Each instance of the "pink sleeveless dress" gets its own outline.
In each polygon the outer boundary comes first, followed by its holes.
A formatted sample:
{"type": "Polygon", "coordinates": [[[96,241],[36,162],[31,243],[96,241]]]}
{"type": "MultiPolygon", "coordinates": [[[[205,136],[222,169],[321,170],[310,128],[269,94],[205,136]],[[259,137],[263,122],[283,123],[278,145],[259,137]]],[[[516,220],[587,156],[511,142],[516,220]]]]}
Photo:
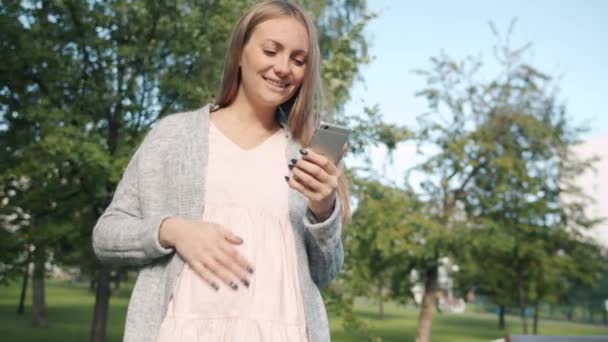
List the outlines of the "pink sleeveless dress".
{"type": "Polygon", "coordinates": [[[214,290],[185,265],[176,282],[166,316],[161,326],[158,342],[224,342],[257,341],[280,342],[307,342],[306,325],[299,279],[293,230],[289,219],[287,198],[288,186],[284,179],[288,172],[288,162],[285,155],[286,143],[285,130],[280,130],[259,145],[249,150],[244,150],[230,140],[210,121],[209,136],[209,155],[206,182],[205,208],[202,220],[219,224],[231,230],[245,242],[235,248],[254,266],[255,273],[249,276],[249,289],[238,281],[239,288],[235,291],[222,282],[218,291],[214,290]]]}

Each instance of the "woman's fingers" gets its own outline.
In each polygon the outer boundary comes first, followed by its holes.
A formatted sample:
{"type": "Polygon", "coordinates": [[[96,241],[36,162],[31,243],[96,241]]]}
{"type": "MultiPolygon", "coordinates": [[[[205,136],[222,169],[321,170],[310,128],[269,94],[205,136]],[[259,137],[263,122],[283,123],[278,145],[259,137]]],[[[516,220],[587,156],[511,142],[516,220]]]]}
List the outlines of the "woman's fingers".
{"type": "Polygon", "coordinates": [[[212,272],[216,276],[224,282],[228,286],[234,290],[238,290],[238,277],[233,274],[220,260],[219,262],[219,257],[217,255],[213,257],[208,257],[204,263],[204,266],[212,272]]]}
{"type": "Polygon", "coordinates": [[[337,188],[340,171],[333,163],[323,156],[312,151],[305,151],[304,158],[299,160],[292,159],[289,167],[292,172],[292,177],[287,181],[291,186],[305,195],[305,196],[314,201],[321,201],[330,197],[337,188]]]}
{"type": "Polygon", "coordinates": [[[241,244],[243,243],[243,239],[236,235],[231,231],[228,229],[221,227],[223,226],[216,225],[216,227],[223,235],[226,240],[234,244],[241,244]]]}
{"type": "MultiPolygon", "coordinates": [[[[221,244],[220,245],[222,249],[238,266],[244,270],[249,273],[253,273],[253,267],[236,249],[229,245],[221,244]]],[[[243,243],[243,239],[233,233],[230,230],[219,225],[217,227],[222,233],[228,242],[239,245],[243,243]]]]}
{"type": "Polygon", "coordinates": [[[245,260],[241,256],[239,252],[231,246],[224,246],[220,252],[216,259],[228,270],[248,288],[250,284],[249,279],[250,270],[251,268],[245,260]]]}
{"type": "Polygon", "coordinates": [[[330,160],[324,156],[311,150],[307,149],[302,149],[300,152],[303,157],[302,159],[310,162],[316,165],[324,170],[327,174],[335,176],[339,176],[341,172],[339,168],[330,160]]]}
{"type": "Polygon", "coordinates": [[[180,232],[184,235],[176,247],[177,251],[194,271],[213,288],[217,290],[222,282],[234,290],[238,289],[240,282],[248,287],[250,283],[248,276],[253,273],[253,267],[238,251],[235,246],[243,243],[243,239],[234,234],[228,229],[216,224],[205,222],[191,222],[180,232]]]}
{"type": "Polygon", "coordinates": [[[200,265],[195,270],[202,278],[210,283],[213,288],[219,288],[217,281],[212,280],[216,278],[234,290],[238,290],[238,284],[241,283],[249,288],[250,283],[249,276],[252,272],[248,272],[251,268],[245,260],[240,255],[237,250],[231,249],[224,250],[221,248],[215,248],[213,252],[209,253],[204,257],[202,262],[194,261],[192,265],[200,265]]]}
{"type": "Polygon", "coordinates": [[[292,160],[293,166],[290,167],[297,180],[301,179],[304,181],[304,185],[314,190],[327,193],[336,188],[338,184],[338,176],[329,174],[322,168],[316,164],[304,159],[296,161],[292,160]]]}
{"type": "Polygon", "coordinates": [[[207,269],[203,264],[198,262],[194,262],[194,263],[189,264],[190,268],[204,281],[215,290],[219,290],[219,287],[217,279],[210,270],[207,269]]]}
{"type": "Polygon", "coordinates": [[[316,164],[312,162],[305,159],[295,160],[297,159],[292,159],[291,162],[290,167],[293,171],[298,169],[310,175],[320,182],[327,182],[331,181],[331,177],[323,168],[316,164]]]}
{"type": "Polygon", "coordinates": [[[246,271],[247,273],[252,274],[254,273],[254,269],[252,264],[247,260],[237,251],[236,251],[232,258],[237,265],[242,269],[246,271]]]}
{"type": "Polygon", "coordinates": [[[298,191],[308,198],[312,200],[316,200],[320,197],[317,192],[304,186],[299,180],[296,180],[293,176],[291,177],[287,177],[286,175],[286,180],[289,186],[298,191]]]}
{"type": "Polygon", "coordinates": [[[322,155],[311,150],[303,149],[299,151],[304,158],[297,160],[293,158],[288,166],[292,173],[291,177],[285,177],[290,187],[301,193],[309,199],[308,207],[314,213],[316,217],[322,220],[330,216],[335,202],[335,195],[338,188],[338,181],[341,174],[341,169],[328,159],[322,155]]]}
{"type": "Polygon", "coordinates": [[[292,178],[307,188],[313,191],[317,192],[322,190],[323,186],[321,182],[313,176],[304,171],[296,166],[292,170],[292,174],[293,174],[292,178]]]}

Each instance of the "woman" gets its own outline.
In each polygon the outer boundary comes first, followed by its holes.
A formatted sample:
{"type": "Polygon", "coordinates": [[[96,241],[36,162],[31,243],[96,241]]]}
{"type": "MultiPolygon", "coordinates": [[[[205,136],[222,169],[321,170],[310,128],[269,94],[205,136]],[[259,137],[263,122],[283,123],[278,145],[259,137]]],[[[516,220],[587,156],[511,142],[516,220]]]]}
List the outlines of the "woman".
{"type": "Polygon", "coordinates": [[[195,111],[171,115],[161,120],[146,137],[131,159],[108,207],[94,228],[93,243],[96,254],[105,261],[143,265],[134,288],[128,309],[124,341],[326,341],[330,339],[327,317],[319,290],[328,285],[343,265],[342,224],[349,215],[348,201],[338,162],[303,148],[310,139],[313,126],[313,114],[320,101],[320,57],[316,33],[312,21],[299,6],[283,1],[263,1],[252,6],[236,25],[227,54],[222,84],[215,103],[195,111]]]}

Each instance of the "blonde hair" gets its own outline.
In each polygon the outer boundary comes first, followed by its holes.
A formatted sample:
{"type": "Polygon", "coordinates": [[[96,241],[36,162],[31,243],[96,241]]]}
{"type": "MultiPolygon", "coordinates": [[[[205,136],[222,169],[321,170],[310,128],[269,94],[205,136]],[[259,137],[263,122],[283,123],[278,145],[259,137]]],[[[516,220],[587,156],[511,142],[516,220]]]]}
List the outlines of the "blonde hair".
{"type": "MultiPolygon", "coordinates": [[[[221,108],[229,106],[236,98],[241,81],[240,77],[239,62],[245,46],[249,40],[255,27],[259,24],[270,19],[281,17],[291,17],[299,21],[307,30],[309,41],[309,47],[305,75],[302,83],[299,88],[289,100],[279,106],[278,111],[285,113],[287,120],[287,127],[295,139],[299,140],[305,147],[309,144],[314,128],[314,113],[321,113],[324,108],[324,96],[320,72],[321,56],[316,29],[312,20],[300,6],[283,0],[269,0],[256,2],[240,19],[233,30],[225,58],[223,74],[218,95],[214,103],[221,108]]],[[[339,179],[338,191],[343,207],[343,222],[347,222],[350,217],[350,202],[344,176],[339,179]]]]}

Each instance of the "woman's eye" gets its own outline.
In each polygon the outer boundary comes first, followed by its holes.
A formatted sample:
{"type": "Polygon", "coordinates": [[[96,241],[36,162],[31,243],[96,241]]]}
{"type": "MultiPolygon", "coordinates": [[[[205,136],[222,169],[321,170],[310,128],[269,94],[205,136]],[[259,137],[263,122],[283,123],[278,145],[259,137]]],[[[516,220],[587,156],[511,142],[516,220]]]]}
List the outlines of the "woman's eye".
{"type": "Polygon", "coordinates": [[[274,56],[276,55],[276,51],[272,50],[264,50],[264,54],[266,54],[268,56],[274,56]]]}
{"type": "Polygon", "coordinates": [[[294,63],[298,66],[303,66],[306,62],[303,60],[298,59],[294,59],[294,63]]]}

